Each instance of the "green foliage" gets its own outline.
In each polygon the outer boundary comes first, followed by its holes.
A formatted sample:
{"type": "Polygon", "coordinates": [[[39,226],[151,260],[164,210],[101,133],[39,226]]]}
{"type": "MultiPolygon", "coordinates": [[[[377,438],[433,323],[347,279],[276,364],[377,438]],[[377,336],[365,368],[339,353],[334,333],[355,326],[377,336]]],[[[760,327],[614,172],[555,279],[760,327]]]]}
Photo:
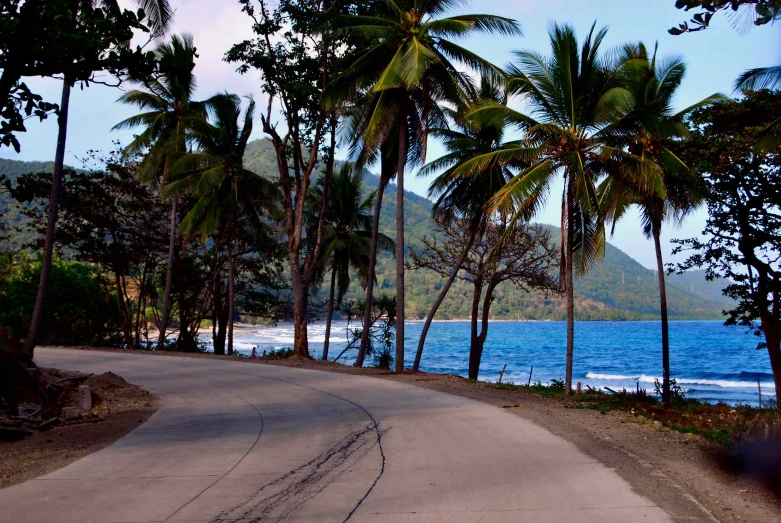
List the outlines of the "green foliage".
{"type": "Polygon", "coordinates": [[[90,1],[76,0],[42,0],[34,2],[19,0],[9,0],[0,3],[0,68],[3,72],[0,82],[0,144],[13,147],[18,152],[20,147],[14,133],[25,132],[25,117],[35,116],[42,120],[50,112],[57,109],[56,105],[44,101],[40,96],[33,93],[20,80],[25,77],[64,75],[71,84],[76,81],[89,82],[95,72],[106,71],[117,77],[128,72],[132,74],[147,74],[155,68],[152,54],[139,47],[127,45],[139,31],[149,31],[143,24],[144,11],[133,12],[121,9],[116,1],[101,2],[99,6],[90,1]]]}
{"type": "Polygon", "coordinates": [[[671,28],[668,32],[673,35],[678,35],[688,32],[696,32],[706,29],[709,25],[714,14],[720,11],[726,11],[753,10],[753,24],[757,26],[768,24],[777,19],[781,14],[781,1],[777,0],[676,0],[675,7],[687,11],[694,9],[700,9],[689,22],[683,22],[677,27],[671,28]]]}
{"type": "MultiPolygon", "coordinates": [[[[119,341],[120,324],[116,308],[117,296],[106,290],[106,281],[96,268],[79,262],[68,262],[56,257],[52,267],[47,294],[47,304],[39,338],[42,344],[87,345],[113,345],[119,341]]],[[[40,277],[40,262],[35,262],[30,266],[20,270],[0,285],[0,326],[8,329],[13,337],[20,338],[27,332],[40,277]]]]}
{"type": "Polygon", "coordinates": [[[687,261],[677,266],[679,270],[705,267],[707,279],[726,279],[729,283],[724,292],[736,302],[728,311],[727,324],[740,325],[750,328],[778,346],[779,331],[778,318],[781,293],[777,283],[781,277],[778,254],[781,250],[781,220],[778,213],[781,200],[781,155],[777,149],[758,154],[755,147],[757,137],[769,122],[781,116],[781,92],[760,91],[746,94],[745,98],[734,102],[724,102],[694,112],[691,118],[691,138],[682,154],[685,160],[706,177],[710,193],[707,200],[709,216],[701,239],[675,240],[679,245],[677,251],[687,250],[693,252],[687,261]]]}

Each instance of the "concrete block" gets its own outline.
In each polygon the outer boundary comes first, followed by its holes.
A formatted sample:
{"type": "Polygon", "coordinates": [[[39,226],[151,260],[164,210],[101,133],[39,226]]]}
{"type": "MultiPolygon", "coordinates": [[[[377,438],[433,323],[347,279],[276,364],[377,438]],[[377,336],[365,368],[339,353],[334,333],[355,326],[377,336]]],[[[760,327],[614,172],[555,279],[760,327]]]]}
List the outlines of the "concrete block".
{"type": "Polygon", "coordinates": [[[78,407],[84,411],[89,412],[92,408],[92,399],[90,387],[85,385],[78,386],[78,407]]]}
{"type": "Polygon", "coordinates": [[[25,404],[18,406],[18,416],[27,418],[31,421],[41,421],[41,405],[25,404]]]}
{"type": "Polygon", "coordinates": [[[66,421],[80,417],[83,413],[82,409],[78,407],[64,407],[61,412],[61,418],[66,421]]]}

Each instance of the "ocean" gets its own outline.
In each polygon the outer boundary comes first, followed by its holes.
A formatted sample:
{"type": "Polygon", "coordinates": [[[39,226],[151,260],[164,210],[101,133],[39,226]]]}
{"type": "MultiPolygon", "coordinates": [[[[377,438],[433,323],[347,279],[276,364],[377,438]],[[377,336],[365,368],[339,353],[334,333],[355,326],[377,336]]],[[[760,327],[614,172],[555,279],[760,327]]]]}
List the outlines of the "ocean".
{"type": "MultiPolygon", "coordinates": [[[[756,348],[760,339],[738,327],[726,327],[721,322],[707,321],[670,322],[671,374],[688,397],[710,402],[758,405],[757,378],[761,385],[763,399],[774,399],[775,392],[767,352],[756,348]]],[[[576,322],[573,381],[594,387],[609,387],[614,390],[644,388],[651,394],[654,390],[654,380],[661,377],[661,332],[659,322],[576,322]]],[[[502,381],[526,384],[533,365],[532,382],[565,378],[566,322],[491,322],[480,369],[480,380],[496,381],[503,366],[508,365],[502,381]]],[[[430,328],[420,370],[467,376],[470,327],[469,322],[434,322],[430,328]]],[[[259,351],[293,347],[293,329],[290,323],[271,327],[242,325],[235,333],[234,345],[241,354],[249,354],[254,347],[259,351]]],[[[405,366],[411,367],[423,322],[407,322],[405,366]]],[[[330,360],[336,357],[347,344],[346,322],[334,322],[331,334],[330,360]]],[[[322,355],[325,325],[317,323],[309,326],[310,353],[317,359],[322,355]]],[[[340,361],[350,364],[355,360],[355,350],[350,350],[340,361]]],[[[204,332],[201,336],[209,346],[211,333],[204,332]]]]}

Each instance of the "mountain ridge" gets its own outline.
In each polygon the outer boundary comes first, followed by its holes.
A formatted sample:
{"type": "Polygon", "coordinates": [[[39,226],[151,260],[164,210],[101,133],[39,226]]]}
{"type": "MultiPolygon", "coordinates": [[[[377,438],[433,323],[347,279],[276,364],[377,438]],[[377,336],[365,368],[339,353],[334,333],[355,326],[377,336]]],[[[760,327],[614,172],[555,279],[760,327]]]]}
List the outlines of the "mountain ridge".
{"type": "MultiPolygon", "coordinates": [[[[648,269],[612,244],[607,242],[603,261],[595,264],[586,275],[576,280],[576,320],[651,320],[659,318],[659,303],[656,271],[648,269]]],[[[730,307],[730,300],[721,294],[721,282],[705,282],[704,271],[694,271],[681,275],[667,276],[670,319],[676,320],[717,320],[722,318],[721,311],[730,307]]],[[[567,316],[562,297],[544,297],[538,293],[526,293],[507,283],[497,289],[491,317],[497,320],[562,320],[567,316]]],[[[407,313],[410,318],[425,318],[445,279],[429,270],[408,271],[407,296],[407,313]]],[[[433,201],[405,190],[405,238],[409,246],[420,247],[422,237],[434,231],[434,223],[430,215],[433,201]]],[[[269,178],[276,178],[276,163],[269,141],[260,139],[249,143],[245,157],[245,167],[269,178]]],[[[435,319],[449,320],[469,318],[471,285],[456,281],[435,319]]],[[[0,159],[0,173],[12,178],[27,172],[51,172],[53,162],[24,162],[0,159]]],[[[395,237],[395,213],[396,185],[390,183],[385,190],[380,223],[381,232],[395,237]]],[[[389,253],[382,253],[378,260],[377,292],[394,293],[394,260],[389,253]]],[[[4,221],[18,221],[18,211],[7,195],[0,194],[0,209],[4,221]]],[[[376,190],[380,177],[364,169],[367,190],[376,190]]],[[[362,293],[359,285],[352,285],[345,300],[361,300],[362,293]]],[[[558,227],[548,226],[552,231],[552,238],[558,238],[558,227]]]]}

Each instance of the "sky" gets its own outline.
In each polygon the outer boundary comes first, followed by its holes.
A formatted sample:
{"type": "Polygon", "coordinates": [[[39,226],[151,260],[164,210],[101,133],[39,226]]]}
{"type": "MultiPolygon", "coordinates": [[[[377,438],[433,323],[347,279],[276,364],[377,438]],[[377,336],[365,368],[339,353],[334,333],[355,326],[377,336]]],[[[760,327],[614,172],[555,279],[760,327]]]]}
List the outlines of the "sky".
{"type": "MultiPolygon", "coordinates": [[[[513,51],[521,49],[549,53],[548,30],[552,21],[571,23],[582,37],[593,23],[610,27],[605,45],[610,48],[628,41],[641,41],[651,48],[657,41],[661,55],[679,55],[687,62],[688,71],[675,103],[678,108],[683,108],[714,93],[732,94],[735,77],[747,69],[778,64],[781,60],[781,29],[777,26],[767,26],[746,31],[737,31],[726,16],[717,16],[709,30],[672,37],[666,30],[689,18],[686,12],[675,9],[673,0],[471,0],[458,12],[495,14],[515,19],[522,25],[523,37],[478,36],[459,43],[498,65],[507,65],[513,58],[513,51]]],[[[192,33],[199,54],[195,71],[198,81],[196,100],[224,91],[253,96],[264,106],[258,72],[239,75],[232,64],[225,63],[222,58],[231,45],[252,37],[251,22],[235,0],[170,0],[176,11],[173,33],[192,33]]],[[[82,90],[74,89],[71,97],[66,159],[67,164],[78,167],[89,150],[108,151],[114,148],[113,142],[129,143],[133,133],[110,131],[116,123],[134,114],[134,108],[114,102],[123,93],[117,88],[93,85],[82,90]]],[[[18,136],[22,148],[19,154],[6,147],[0,148],[0,158],[44,161],[53,159],[57,133],[56,118],[50,118],[42,122],[28,120],[28,132],[18,136]]],[[[648,268],[656,269],[653,244],[642,236],[637,213],[631,213],[616,228],[611,242],[648,268]]],[[[703,208],[678,225],[668,224],[662,236],[664,255],[672,261],[670,239],[696,236],[703,228],[707,214],[703,208]]],[[[27,79],[27,85],[50,101],[59,101],[61,82],[50,79],[27,79]]],[[[535,221],[558,225],[560,217],[558,195],[562,191],[560,185],[552,191],[548,204],[535,221]]],[[[413,172],[405,176],[405,187],[425,197],[430,180],[416,177],[413,172]]],[[[428,160],[432,160],[443,152],[438,143],[430,143],[428,160]]],[[[263,138],[260,126],[255,125],[255,138],[263,138]]]]}

